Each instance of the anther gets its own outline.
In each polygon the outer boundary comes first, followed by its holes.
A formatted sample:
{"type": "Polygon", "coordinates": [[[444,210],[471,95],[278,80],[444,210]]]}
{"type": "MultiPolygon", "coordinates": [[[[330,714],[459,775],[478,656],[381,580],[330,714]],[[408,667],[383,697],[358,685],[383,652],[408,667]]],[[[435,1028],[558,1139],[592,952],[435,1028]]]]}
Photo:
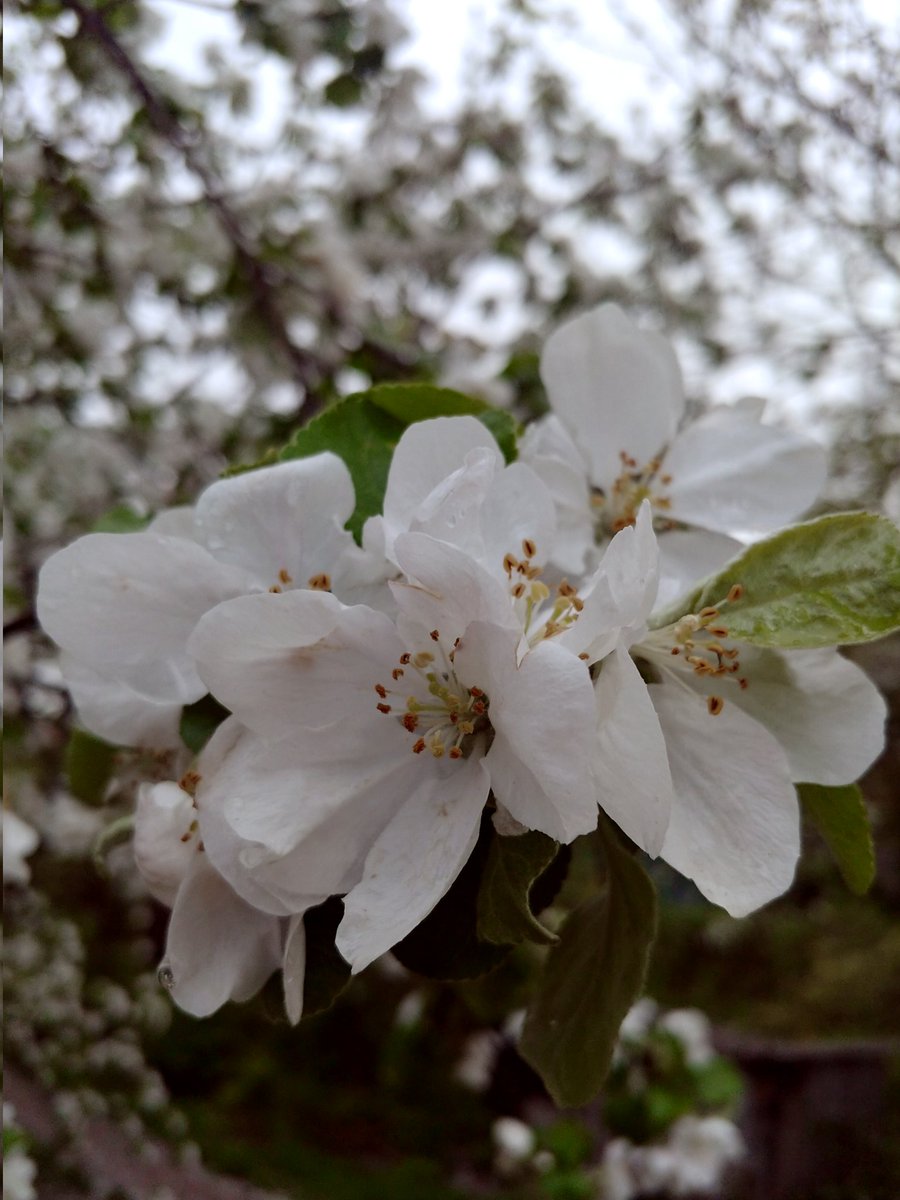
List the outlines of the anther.
{"type": "Polygon", "coordinates": [[[578,655],[580,660],[587,662],[590,660],[590,656],[588,652],[583,652],[578,655]]]}
{"type": "Polygon", "coordinates": [[[707,698],[707,704],[708,712],[714,716],[719,715],[722,711],[724,707],[724,700],[720,697],[712,695],[707,698]]]}
{"type": "Polygon", "coordinates": [[[739,685],[743,691],[748,687],[748,680],[742,677],[738,679],[739,685]]]}
{"type": "Polygon", "coordinates": [[[394,668],[392,671],[392,677],[394,681],[399,680],[405,673],[402,668],[394,668]]]}
{"type": "Polygon", "coordinates": [[[483,690],[474,686],[468,689],[471,696],[477,699],[482,698],[484,694],[483,690]]]}
{"type": "Polygon", "coordinates": [[[707,626],[706,631],[711,635],[718,638],[727,638],[729,634],[727,627],[719,625],[715,626],[707,626]]]}
{"type": "Polygon", "coordinates": [[[331,591],[331,580],[329,575],[325,572],[312,576],[308,581],[308,587],[313,590],[331,591]]]}
{"type": "Polygon", "coordinates": [[[293,579],[285,568],[281,568],[278,573],[278,577],[281,583],[286,585],[292,583],[293,579]]]}
{"type": "Polygon", "coordinates": [[[281,593],[283,589],[278,585],[271,585],[267,590],[271,593],[281,593]]]}
{"type": "Polygon", "coordinates": [[[430,631],[429,636],[435,642],[439,641],[440,637],[439,631],[437,629],[430,631]]]}
{"type": "Polygon", "coordinates": [[[670,651],[670,655],[676,656],[680,654],[681,652],[679,647],[673,646],[670,651]]]}
{"type": "Polygon", "coordinates": [[[381,683],[374,685],[374,689],[379,696],[384,700],[387,696],[387,690],[381,683]]]}
{"type": "Polygon", "coordinates": [[[419,718],[417,714],[408,712],[402,716],[402,723],[405,729],[409,732],[413,732],[417,729],[419,722],[419,718]]]}
{"type": "Polygon", "coordinates": [[[424,739],[420,738],[413,744],[412,751],[417,754],[421,754],[426,748],[426,744],[424,739]]]}
{"type": "Polygon", "coordinates": [[[506,574],[511,574],[518,564],[518,561],[512,554],[508,553],[503,557],[503,567],[506,574]]]}
{"type": "Polygon", "coordinates": [[[522,548],[526,558],[531,559],[537,554],[537,548],[533,540],[526,538],[522,540],[522,548]]]}
{"type": "Polygon", "coordinates": [[[701,609],[698,615],[701,621],[705,622],[709,620],[713,619],[719,615],[719,611],[716,607],[708,606],[701,609]]]}
{"type": "Polygon", "coordinates": [[[462,751],[459,747],[455,746],[449,750],[449,757],[452,759],[460,759],[462,756],[462,751]]]}
{"type": "Polygon", "coordinates": [[[740,599],[744,593],[744,589],[742,585],[736,582],[731,588],[728,593],[727,600],[732,603],[740,599]]]}
{"type": "Polygon", "coordinates": [[[392,709],[391,705],[384,703],[378,703],[376,706],[379,711],[385,714],[391,713],[392,709]]]}
{"type": "Polygon", "coordinates": [[[405,652],[399,657],[399,662],[404,665],[408,665],[411,660],[411,653],[405,652]]]}
{"type": "Polygon", "coordinates": [[[521,598],[524,594],[526,589],[524,584],[520,582],[513,587],[511,593],[514,598],[517,599],[521,598]]]}

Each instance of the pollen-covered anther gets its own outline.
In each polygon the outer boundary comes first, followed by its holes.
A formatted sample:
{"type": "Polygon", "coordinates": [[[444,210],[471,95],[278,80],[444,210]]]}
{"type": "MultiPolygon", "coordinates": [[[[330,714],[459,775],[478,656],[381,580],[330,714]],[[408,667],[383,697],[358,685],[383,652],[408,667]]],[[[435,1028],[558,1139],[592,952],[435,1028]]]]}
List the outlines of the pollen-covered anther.
{"type": "Polygon", "coordinates": [[[531,559],[535,557],[537,553],[537,548],[535,542],[529,538],[525,538],[522,542],[522,549],[526,559],[531,559]]]}
{"type": "Polygon", "coordinates": [[[438,642],[440,639],[440,635],[439,630],[435,629],[429,632],[429,636],[433,641],[438,642]]]}
{"type": "Polygon", "coordinates": [[[379,702],[376,706],[381,713],[388,714],[392,712],[392,706],[383,702],[379,702]]]}
{"type": "Polygon", "coordinates": [[[452,759],[460,759],[462,756],[462,750],[457,746],[453,746],[449,751],[449,757],[452,759]]]}
{"type": "Polygon", "coordinates": [[[742,585],[737,583],[730,588],[727,598],[728,602],[733,603],[740,599],[744,594],[744,589],[742,585]]]}
{"type": "Polygon", "coordinates": [[[285,568],[281,568],[278,573],[278,579],[282,584],[287,585],[293,583],[293,578],[285,568]]]}
{"type": "Polygon", "coordinates": [[[401,723],[408,732],[414,732],[418,727],[419,723],[419,719],[418,715],[412,712],[406,712],[401,719],[401,723]]]}
{"type": "Polygon", "coordinates": [[[404,676],[405,673],[403,669],[398,667],[393,669],[391,674],[394,681],[397,681],[404,676]]]}
{"type": "Polygon", "coordinates": [[[202,777],[196,770],[187,770],[179,781],[179,787],[189,795],[193,799],[202,777]]]}
{"type": "Polygon", "coordinates": [[[718,696],[711,695],[707,697],[707,706],[709,714],[714,716],[718,715],[723,711],[724,705],[724,699],[718,696]]]}
{"type": "Polygon", "coordinates": [[[328,573],[323,572],[311,577],[308,581],[308,587],[313,590],[331,591],[331,579],[328,573]]]}
{"type": "Polygon", "coordinates": [[[426,749],[426,743],[423,738],[419,738],[414,744],[412,748],[413,753],[420,754],[426,749]]]}
{"type": "Polygon", "coordinates": [[[384,700],[387,696],[387,690],[381,683],[374,685],[374,689],[377,694],[384,700]]]}

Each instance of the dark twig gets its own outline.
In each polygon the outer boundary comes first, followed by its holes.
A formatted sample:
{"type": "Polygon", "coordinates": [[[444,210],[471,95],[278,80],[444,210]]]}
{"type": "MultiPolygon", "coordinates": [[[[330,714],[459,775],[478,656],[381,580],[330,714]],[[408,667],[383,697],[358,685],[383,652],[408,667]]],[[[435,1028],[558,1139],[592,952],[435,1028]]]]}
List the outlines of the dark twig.
{"type": "MultiPolygon", "coordinates": [[[[101,12],[78,0],[63,0],[64,5],[77,15],[84,35],[98,46],[125,77],[140,100],[153,127],[181,156],[185,164],[201,183],[205,198],[232,246],[242,273],[252,292],[257,312],[290,364],[295,379],[311,399],[321,381],[322,373],[316,360],[296,346],[289,333],[265,266],[253,249],[252,243],[208,167],[198,156],[196,139],[187,131],[144,77],[127,50],[108,26],[101,12]]],[[[303,409],[309,413],[312,406],[308,400],[303,409]]]]}

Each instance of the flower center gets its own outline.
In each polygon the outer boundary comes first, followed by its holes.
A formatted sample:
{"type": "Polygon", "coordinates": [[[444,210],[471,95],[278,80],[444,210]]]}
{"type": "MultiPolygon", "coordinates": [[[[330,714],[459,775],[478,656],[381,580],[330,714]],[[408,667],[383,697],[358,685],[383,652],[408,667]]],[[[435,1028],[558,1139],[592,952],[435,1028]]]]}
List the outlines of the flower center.
{"type": "Polygon", "coordinates": [[[551,600],[551,589],[539,578],[543,569],[533,562],[538,550],[533,539],[527,538],[522,541],[523,559],[518,559],[513,553],[507,553],[503,560],[503,569],[509,580],[509,591],[530,647],[545,639],[563,632],[576,621],[584,605],[575,588],[564,579],[556,587],[556,598],[551,600]]]}
{"type": "MultiPolygon", "coordinates": [[[[672,484],[672,475],[665,473],[660,474],[662,459],[658,456],[642,467],[632,456],[621,450],[620,455],[623,471],[616,479],[608,493],[603,488],[594,488],[592,498],[592,504],[595,510],[595,521],[598,531],[605,536],[612,536],[622,529],[635,524],[640,506],[645,499],[649,499],[655,513],[665,513],[671,508],[671,502],[664,490],[672,484]]],[[[669,518],[657,518],[654,525],[658,529],[672,528],[674,523],[669,518]]]]}
{"type": "MultiPolygon", "coordinates": [[[[748,678],[739,674],[741,670],[738,647],[727,643],[729,631],[722,618],[721,610],[737,600],[744,594],[741,584],[734,584],[726,597],[712,606],[705,607],[695,614],[686,614],[673,624],[648,633],[634,650],[670,670],[679,668],[690,671],[705,681],[734,678],[741,689],[748,688],[748,678]]],[[[707,698],[707,706],[711,715],[718,715],[724,709],[724,697],[710,694],[707,698]]]]}
{"type": "Polygon", "coordinates": [[[373,687],[380,699],[376,706],[381,713],[398,717],[401,725],[413,738],[411,749],[416,755],[428,751],[436,758],[458,759],[468,757],[478,735],[490,732],[489,699],[481,687],[464,685],[459,679],[453,665],[455,647],[447,653],[442,645],[439,630],[433,630],[429,635],[436,648],[403,653],[391,673],[392,682],[400,686],[390,688],[380,682],[373,687]],[[398,697],[396,701],[389,701],[389,697],[398,697]]]}

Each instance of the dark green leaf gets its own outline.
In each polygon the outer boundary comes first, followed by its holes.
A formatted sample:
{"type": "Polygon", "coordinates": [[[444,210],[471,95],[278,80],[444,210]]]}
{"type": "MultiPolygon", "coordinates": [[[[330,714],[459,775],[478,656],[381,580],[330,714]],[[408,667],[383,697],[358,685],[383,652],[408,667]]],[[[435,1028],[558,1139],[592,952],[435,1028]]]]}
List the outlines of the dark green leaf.
{"type": "Polygon", "coordinates": [[[376,385],[367,394],[373,403],[408,426],[415,422],[441,416],[472,415],[478,418],[495,437],[507,462],[515,460],[517,426],[510,413],[492,407],[480,400],[450,389],[428,384],[402,383],[376,385]]]}
{"type": "Polygon", "coordinates": [[[392,950],[402,964],[411,970],[428,977],[447,980],[478,978],[494,968],[510,954],[511,945],[497,946],[478,937],[478,902],[485,868],[493,841],[498,839],[488,812],[483,815],[479,839],[467,863],[449,891],[426,918],[392,950]]]}
{"type": "Polygon", "coordinates": [[[304,981],[303,1018],[328,1010],[350,980],[351,968],[335,947],[336,930],[343,916],[344,908],[342,899],[333,897],[304,914],[306,942],[306,961],[304,981]]]}
{"type": "Polygon", "coordinates": [[[105,797],[105,792],[113,772],[117,753],[116,747],[86,731],[75,728],[71,734],[65,754],[64,767],[68,788],[72,795],[88,804],[99,804],[105,797]]]}
{"type": "Polygon", "coordinates": [[[349,107],[358,103],[362,97],[363,87],[361,81],[349,72],[338,75],[327,84],[324,90],[324,97],[327,103],[337,107],[349,107]]]}
{"type": "Polygon", "coordinates": [[[655,893],[646,872],[601,819],[598,835],[602,840],[605,860],[604,878],[599,894],[577,908],[562,927],[558,944],[550,949],[535,997],[528,1009],[519,1052],[541,1076],[553,1099],[561,1106],[584,1104],[595,1095],[606,1078],[620,1025],[642,986],[655,926],[655,893]]]}
{"type": "Polygon", "coordinates": [[[535,917],[529,903],[533,884],[552,862],[559,848],[554,840],[535,830],[518,836],[510,837],[495,836],[491,841],[478,897],[477,932],[482,940],[501,945],[529,940],[549,944],[557,941],[556,935],[545,928],[535,917]]]}
{"type": "Polygon", "coordinates": [[[875,878],[875,859],[873,842],[864,801],[859,787],[855,784],[833,787],[802,783],[797,788],[804,811],[814,824],[827,844],[850,890],[860,896],[867,892],[875,878]]]}
{"type": "Polygon", "coordinates": [[[772,537],[755,543],[718,573],[668,609],[652,618],[654,627],[670,624],[683,614],[720,603],[735,583],[742,586],[742,596],[720,608],[731,638],[763,646],[783,648],[811,648],[865,642],[879,638],[900,627],[900,530],[888,519],[864,513],[830,515],[783,530],[772,537]]]}
{"type": "Polygon", "coordinates": [[[211,696],[207,695],[190,705],[183,707],[179,726],[179,734],[185,745],[195,754],[199,754],[217,728],[229,715],[229,711],[211,696]]]}
{"type": "Polygon", "coordinates": [[[349,469],[356,492],[356,508],[347,526],[359,542],[363,524],[368,517],[381,512],[389,468],[394,448],[403,431],[403,423],[372,403],[364,393],[345,398],[313,419],[310,424],[297,432],[280,454],[282,460],[303,458],[325,451],[331,451],[343,459],[349,469]]]}

